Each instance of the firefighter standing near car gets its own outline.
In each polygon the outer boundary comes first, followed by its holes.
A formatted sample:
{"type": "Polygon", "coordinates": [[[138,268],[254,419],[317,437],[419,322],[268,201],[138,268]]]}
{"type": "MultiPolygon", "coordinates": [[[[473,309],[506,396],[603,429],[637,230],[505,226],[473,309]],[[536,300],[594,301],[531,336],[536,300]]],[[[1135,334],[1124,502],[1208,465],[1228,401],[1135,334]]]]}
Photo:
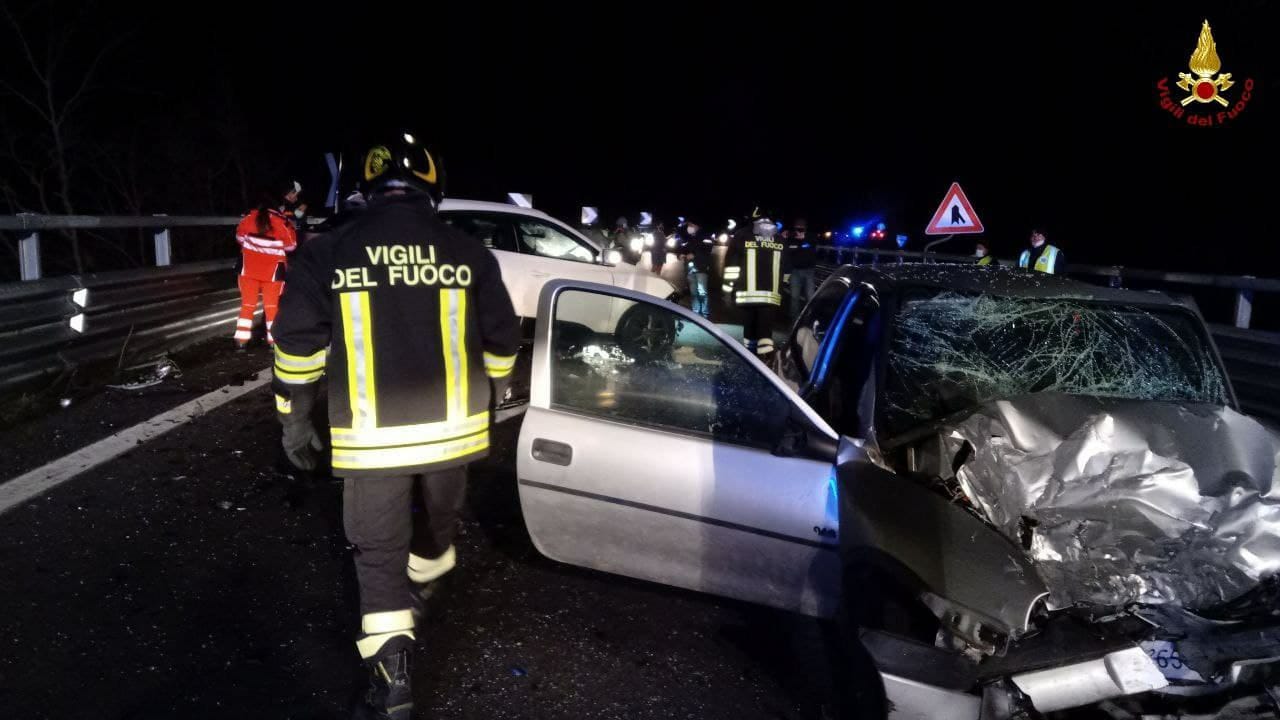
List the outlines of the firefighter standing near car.
{"type": "Polygon", "coordinates": [[[295,229],[287,215],[272,207],[273,200],[266,196],[263,202],[241,220],[236,230],[236,238],[242,253],[238,282],[242,302],[234,337],[238,349],[244,349],[250,341],[256,308],[261,295],[268,343],[273,343],[272,331],[283,286],[288,254],[292,253],[297,246],[295,229]]]}
{"type": "Polygon", "coordinates": [[[776,313],[781,304],[781,287],[783,274],[789,270],[786,264],[786,246],[779,237],[774,213],[757,208],[753,213],[749,224],[741,224],[731,242],[726,259],[722,289],[727,293],[731,293],[736,307],[743,311],[744,341],[762,360],[769,361],[775,349],[772,337],[772,327],[776,313]]]}
{"type": "Polygon", "coordinates": [[[446,225],[435,212],[442,197],[442,179],[437,162],[412,134],[403,134],[369,149],[362,162],[369,206],[347,224],[311,240],[295,260],[276,331],[275,393],[286,455],[300,468],[314,467],[320,442],[309,417],[321,376],[327,375],[333,474],[344,479],[343,504],[344,528],[354,550],[362,618],[358,649],[370,672],[370,687],[358,717],[411,718],[410,663],[416,618],[429,585],[456,565],[453,543],[466,487],[466,465],[488,454],[491,401],[513,370],[519,339],[518,322],[495,257],[479,242],[446,225]],[[427,510],[411,518],[411,499],[415,484],[421,490],[427,510]]]}

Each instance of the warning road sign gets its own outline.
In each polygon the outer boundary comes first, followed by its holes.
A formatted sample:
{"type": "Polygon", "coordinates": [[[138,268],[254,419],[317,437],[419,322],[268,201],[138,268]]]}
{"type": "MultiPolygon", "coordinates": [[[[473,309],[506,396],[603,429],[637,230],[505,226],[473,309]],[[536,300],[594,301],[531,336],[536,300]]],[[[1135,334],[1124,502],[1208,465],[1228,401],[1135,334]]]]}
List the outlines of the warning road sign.
{"type": "Polygon", "coordinates": [[[972,206],[958,183],[953,183],[925,231],[929,235],[974,234],[983,232],[984,228],[972,206]]]}

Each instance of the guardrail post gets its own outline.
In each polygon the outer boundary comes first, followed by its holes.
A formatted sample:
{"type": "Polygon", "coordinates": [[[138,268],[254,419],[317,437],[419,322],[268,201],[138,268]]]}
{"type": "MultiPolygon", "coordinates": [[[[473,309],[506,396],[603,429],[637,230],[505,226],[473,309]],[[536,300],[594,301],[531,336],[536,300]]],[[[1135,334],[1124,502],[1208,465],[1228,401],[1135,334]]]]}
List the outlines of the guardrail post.
{"type": "Polygon", "coordinates": [[[41,253],[39,232],[33,230],[19,239],[20,278],[24,281],[41,279],[41,253]]]}
{"type": "MultiPolygon", "coordinates": [[[[156,266],[167,266],[171,265],[171,251],[170,230],[167,228],[157,228],[154,232],[155,262],[156,266]]],[[[163,214],[156,214],[155,217],[167,217],[163,214]]]]}
{"type": "MultiPolygon", "coordinates": [[[[1247,330],[1250,326],[1253,298],[1253,289],[1237,289],[1235,305],[1235,327],[1247,330]]],[[[1253,276],[1243,276],[1252,279],[1253,276]]]]}

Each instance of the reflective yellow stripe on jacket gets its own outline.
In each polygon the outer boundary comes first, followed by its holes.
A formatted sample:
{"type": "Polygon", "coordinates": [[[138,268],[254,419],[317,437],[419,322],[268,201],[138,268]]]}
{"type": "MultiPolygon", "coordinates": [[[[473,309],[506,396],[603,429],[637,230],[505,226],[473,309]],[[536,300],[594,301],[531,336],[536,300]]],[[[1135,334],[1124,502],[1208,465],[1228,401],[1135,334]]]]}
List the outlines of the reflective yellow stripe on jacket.
{"type": "Polygon", "coordinates": [[[297,356],[286,353],[277,346],[274,351],[274,368],[275,377],[284,383],[297,385],[313,383],[323,375],[326,365],[326,351],[322,350],[308,356],[297,356]]]}
{"type": "MultiPolygon", "coordinates": [[[[374,470],[427,465],[460,459],[488,448],[489,411],[485,410],[473,415],[468,412],[470,367],[467,349],[467,294],[465,289],[441,289],[439,327],[443,357],[446,418],[437,422],[395,426],[379,426],[377,422],[377,401],[378,393],[372,316],[368,292],[350,292],[340,296],[347,361],[348,392],[352,416],[351,427],[331,427],[333,448],[332,465],[337,470],[374,470]]],[[[493,355],[494,362],[500,367],[504,362],[508,374],[516,358],[493,355]]],[[[394,377],[391,388],[384,384],[384,388],[394,392],[394,377]]]]}
{"type": "Polygon", "coordinates": [[[341,307],[345,334],[344,339],[347,356],[348,388],[353,427],[376,427],[376,379],[374,371],[374,353],[369,295],[367,291],[341,294],[341,307]]]}
{"type": "Polygon", "coordinates": [[[466,347],[467,295],[464,289],[440,289],[440,326],[446,376],[446,396],[447,418],[450,422],[459,422],[467,416],[468,389],[468,361],[466,347]]]}
{"type": "Polygon", "coordinates": [[[503,378],[510,375],[514,367],[516,360],[516,355],[505,356],[484,352],[483,356],[485,368],[487,375],[492,378],[503,378]]]}
{"type": "Polygon", "coordinates": [[[781,297],[780,293],[765,291],[755,291],[745,290],[735,293],[735,299],[737,303],[756,304],[766,304],[781,305],[781,297]]]}
{"type": "Polygon", "coordinates": [[[333,467],[339,469],[373,469],[412,466],[453,460],[488,448],[489,411],[485,411],[458,422],[448,420],[426,424],[372,428],[335,428],[331,430],[333,446],[333,467]]]}

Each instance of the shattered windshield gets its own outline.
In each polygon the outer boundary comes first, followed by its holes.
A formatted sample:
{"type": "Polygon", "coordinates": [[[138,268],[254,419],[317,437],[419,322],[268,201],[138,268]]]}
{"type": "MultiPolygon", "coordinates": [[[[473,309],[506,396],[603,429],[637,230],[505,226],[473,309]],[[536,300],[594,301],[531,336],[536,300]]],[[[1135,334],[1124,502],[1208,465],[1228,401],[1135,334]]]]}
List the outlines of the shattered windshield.
{"type": "Polygon", "coordinates": [[[1002,397],[1044,392],[1146,400],[1227,404],[1224,379],[1192,315],[1173,310],[1094,304],[1078,299],[1012,298],[944,291],[922,291],[901,303],[888,351],[883,421],[890,436],[921,424],[1002,397]]]}

